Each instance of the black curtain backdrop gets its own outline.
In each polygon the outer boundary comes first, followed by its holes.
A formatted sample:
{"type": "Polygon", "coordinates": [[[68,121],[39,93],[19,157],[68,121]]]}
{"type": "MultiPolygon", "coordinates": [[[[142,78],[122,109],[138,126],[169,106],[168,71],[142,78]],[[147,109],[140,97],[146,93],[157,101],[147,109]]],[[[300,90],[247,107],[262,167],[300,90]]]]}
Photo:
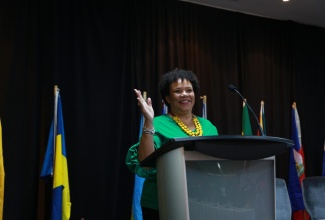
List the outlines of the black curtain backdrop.
{"type": "MultiPolygon", "coordinates": [[[[217,127],[220,134],[241,134],[241,122],[242,102],[238,96],[226,88],[229,83],[234,84],[242,93],[258,115],[261,100],[265,102],[267,135],[291,139],[291,104],[296,101],[300,119],[303,145],[305,154],[307,176],[321,175],[325,128],[324,74],[325,70],[325,29],[301,24],[258,17],[177,1],[124,0],[113,3],[95,0],[45,1],[31,0],[17,1],[0,1],[0,114],[3,131],[3,151],[6,176],[5,185],[4,219],[50,219],[51,185],[40,180],[39,176],[45,153],[49,129],[53,115],[53,97],[54,85],[59,85],[63,108],[72,206],[71,219],[130,219],[134,175],[127,170],[124,162],[127,150],[138,138],[140,112],[137,107],[133,88],[147,91],[152,100],[156,114],[161,114],[162,107],[157,85],[162,74],[177,67],[194,70],[201,82],[201,90],[197,97],[194,113],[201,116],[201,95],[208,95],[208,117],[217,127]]],[[[276,176],[287,180],[289,153],[284,153],[276,157],[276,176]]],[[[249,115],[254,133],[258,130],[253,115],[249,115]]]]}

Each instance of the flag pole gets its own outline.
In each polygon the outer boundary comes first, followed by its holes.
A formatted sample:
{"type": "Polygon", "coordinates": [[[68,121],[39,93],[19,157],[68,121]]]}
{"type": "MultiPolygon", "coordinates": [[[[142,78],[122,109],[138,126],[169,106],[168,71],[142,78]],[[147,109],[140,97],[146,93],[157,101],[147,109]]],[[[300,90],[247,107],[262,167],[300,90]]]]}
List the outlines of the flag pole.
{"type": "MultiPolygon", "coordinates": [[[[259,124],[260,124],[262,131],[263,129],[263,134],[266,135],[266,134],[265,117],[264,119],[265,115],[264,110],[264,102],[262,99],[260,106],[259,120],[259,124]]],[[[258,128],[257,134],[258,136],[262,135],[259,129],[258,128]]]]}
{"type": "MultiPolygon", "coordinates": [[[[57,128],[57,114],[58,98],[60,89],[59,89],[57,85],[55,85],[54,88],[54,115],[53,120],[54,118],[53,125],[54,126],[53,133],[53,152],[56,152],[56,144],[57,128]]],[[[51,176],[53,176],[53,169],[55,166],[55,153],[53,153],[53,165],[52,169],[51,176]]]]}
{"type": "Polygon", "coordinates": [[[0,119],[0,219],[2,220],[3,216],[4,198],[5,180],[5,172],[4,168],[3,153],[2,136],[2,130],[1,117],[0,119]]]}
{"type": "Polygon", "coordinates": [[[143,98],[146,102],[147,98],[147,92],[145,90],[143,93],[143,98]]]}
{"type": "MultiPolygon", "coordinates": [[[[57,113],[58,101],[58,97],[60,89],[59,89],[57,85],[55,85],[54,88],[54,137],[56,137],[57,133],[57,113]]],[[[55,144],[54,145],[55,147],[55,144]]]]}
{"type": "Polygon", "coordinates": [[[162,106],[163,106],[162,110],[162,114],[167,114],[168,112],[168,108],[163,99],[162,101],[162,106]]]}
{"type": "Polygon", "coordinates": [[[203,106],[203,110],[202,114],[203,118],[206,118],[207,120],[207,96],[205,95],[200,97],[202,100],[203,106]]]}

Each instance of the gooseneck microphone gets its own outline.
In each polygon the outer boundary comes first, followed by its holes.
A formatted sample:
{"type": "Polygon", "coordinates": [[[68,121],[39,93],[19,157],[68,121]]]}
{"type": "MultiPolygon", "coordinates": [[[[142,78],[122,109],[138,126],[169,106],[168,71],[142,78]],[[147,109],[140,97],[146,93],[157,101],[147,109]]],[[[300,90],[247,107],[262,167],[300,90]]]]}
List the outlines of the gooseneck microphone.
{"type": "Polygon", "coordinates": [[[265,135],[261,126],[258,120],[256,115],[253,110],[252,110],[250,106],[241,94],[234,85],[230,84],[228,85],[228,89],[237,93],[245,103],[254,116],[258,125],[259,130],[263,137],[264,135],[265,137],[265,135]]]}

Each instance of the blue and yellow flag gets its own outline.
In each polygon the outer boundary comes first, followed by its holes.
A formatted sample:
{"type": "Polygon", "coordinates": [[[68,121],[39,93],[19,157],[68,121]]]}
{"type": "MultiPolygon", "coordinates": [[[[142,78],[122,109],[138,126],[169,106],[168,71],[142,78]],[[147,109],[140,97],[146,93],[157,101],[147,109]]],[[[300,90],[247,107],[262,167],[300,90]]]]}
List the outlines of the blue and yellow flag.
{"type": "MultiPolygon", "coordinates": [[[[135,174],[135,179],[133,196],[132,207],[132,214],[131,219],[134,220],[141,220],[143,219],[142,214],[141,204],[140,204],[142,192],[143,185],[145,178],[143,178],[135,174]]],[[[139,141],[142,135],[142,127],[144,123],[144,119],[143,115],[141,115],[140,122],[139,141]]]]}
{"type": "MultiPolygon", "coordinates": [[[[133,196],[132,207],[132,211],[131,220],[142,220],[143,218],[141,204],[141,200],[142,190],[145,179],[146,178],[141,177],[136,174],[135,175],[135,179],[133,196]]],[[[144,117],[142,113],[141,115],[140,122],[139,137],[139,141],[140,141],[142,134],[142,130],[144,123],[144,117]]],[[[162,109],[162,114],[167,114],[168,112],[168,108],[166,104],[162,101],[163,106],[162,109]]],[[[147,99],[147,92],[144,91],[143,93],[143,97],[146,101],[147,99]]]]}
{"type": "MultiPolygon", "coordinates": [[[[133,194],[132,207],[132,211],[131,220],[141,220],[143,219],[142,214],[142,210],[140,202],[141,200],[142,191],[143,185],[145,178],[141,177],[136,174],[135,175],[134,190],[133,194]]],[[[142,113],[140,119],[139,138],[139,142],[142,135],[142,128],[144,124],[144,117],[142,113]]],[[[143,98],[146,100],[147,93],[145,92],[143,92],[143,98]]]]}
{"type": "Polygon", "coordinates": [[[63,117],[61,100],[58,89],[57,89],[55,98],[56,102],[55,108],[54,119],[51,126],[47,148],[43,165],[41,173],[41,178],[53,177],[53,184],[52,207],[52,220],[66,220],[70,219],[71,208],[69,184],[68,175],[67,156],[66,152],[65,139],[63,117]]]}

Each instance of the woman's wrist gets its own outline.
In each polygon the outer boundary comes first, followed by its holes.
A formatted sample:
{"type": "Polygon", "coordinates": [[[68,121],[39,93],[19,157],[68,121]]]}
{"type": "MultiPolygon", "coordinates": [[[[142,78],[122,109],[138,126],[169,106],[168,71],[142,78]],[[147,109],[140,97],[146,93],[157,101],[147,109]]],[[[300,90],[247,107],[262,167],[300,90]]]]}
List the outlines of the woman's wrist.
{"type": "Polygon", "coordinates": [[[150,127],[152,128],[149,128],[144,125],[142,129],[142,130],[144,134],[148,134],[153,135],[155,132],[155,130],[153,126],[150,127]]]}
{"type": "Polygon", "coordinates": [[[154,127],[152,121],[145,120],[145,121],[143,126],[149,129],[152,129],[154,127]]]}

